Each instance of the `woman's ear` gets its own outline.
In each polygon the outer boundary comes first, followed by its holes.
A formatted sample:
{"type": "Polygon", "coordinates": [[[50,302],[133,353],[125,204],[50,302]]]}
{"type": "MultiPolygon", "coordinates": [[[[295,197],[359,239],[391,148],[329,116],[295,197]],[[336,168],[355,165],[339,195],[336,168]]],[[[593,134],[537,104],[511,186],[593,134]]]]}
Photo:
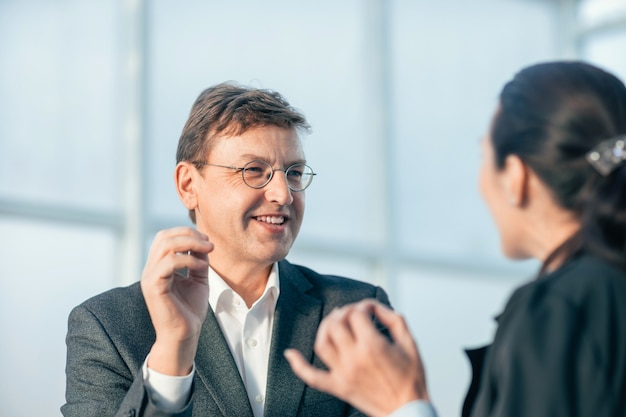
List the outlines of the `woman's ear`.
{"type": "Polygon", "coordinates": [[[506,157],[505,164],[502,174],[504,189],[509,205],[517,207],[520,207],[526,204],[528,196],[528,169],[525,163],[516,155],[510,155],[506,157]]]}
{"type": "Polygon", "coordinates": [[[178,163],[175,169],[175,183],[178,195],[185,207],[189,210],[195,210],[198,204],[197,183],[200,179],[198,170],[190,161],[183,161],[178,163]]]}

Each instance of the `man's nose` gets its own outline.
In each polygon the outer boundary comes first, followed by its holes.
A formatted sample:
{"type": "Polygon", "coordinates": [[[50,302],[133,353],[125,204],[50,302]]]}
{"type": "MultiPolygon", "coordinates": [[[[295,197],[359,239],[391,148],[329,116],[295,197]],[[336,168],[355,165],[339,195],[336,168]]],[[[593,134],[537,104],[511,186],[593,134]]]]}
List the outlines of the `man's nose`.
{"type": "Polygon", "coordinates": [[[266,186],[266,198],[270,201],[274,201],[281,205],[290,205],[293,201],[292,191],[289,187],[285,171],[280,169],[275,169],[271,180],[266,186]]]}

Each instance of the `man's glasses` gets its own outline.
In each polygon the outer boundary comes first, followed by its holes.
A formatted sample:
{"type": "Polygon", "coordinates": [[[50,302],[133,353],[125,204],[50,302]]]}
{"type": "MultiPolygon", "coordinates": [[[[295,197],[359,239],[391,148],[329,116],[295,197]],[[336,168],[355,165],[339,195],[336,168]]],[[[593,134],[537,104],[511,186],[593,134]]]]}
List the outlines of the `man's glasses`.
{"type": "Polygon", "coordinates": [[[259,189],[265,187],[271,180],[275,171],[284,171],[289,189],[293,191],[302,191],[308,187],[311,183],[314,175],[312,168],[305,164],[299,163],[291,165],[285,169],[275,169],[268,163],[264,161],[254,160],[247,163],[242,167],[238,167],[215,164],[204,162],[193,162],[197,166],[212,166],[241,171],[243,180],[245,184],[252,188],[259,189]]]}

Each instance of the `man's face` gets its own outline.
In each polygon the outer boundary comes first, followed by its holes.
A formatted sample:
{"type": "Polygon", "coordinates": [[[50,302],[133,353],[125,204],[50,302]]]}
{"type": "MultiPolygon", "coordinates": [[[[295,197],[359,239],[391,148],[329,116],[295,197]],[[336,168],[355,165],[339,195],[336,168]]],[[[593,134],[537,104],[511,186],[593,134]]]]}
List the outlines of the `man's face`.
{"type": "MultiPolygon", "coordinates": [[[[200,177],[198,183],[198,204],[196,210],[196,222],[198,230],[208,235],[215,247],[209,258],[211,266],[218,272],[228,274],[228,268],[245,265],[263,267],[286,257],[299,231],[304,213],[305,197],[304,191],[294,192],[288,188],[284,171],[275,171],[271,180],[264,188],[254,189],[244,183],[241,171],[206,165],[200,169],[200,177]]],[[[212,164],[240,167],[253,160],[267,161],[274,169],[285,169],[292,164],[305,161],[300,139],[295,130],[271,126],[266,126],[250,130],[239,136],[218,137],[205,162],[212,164]]]]}

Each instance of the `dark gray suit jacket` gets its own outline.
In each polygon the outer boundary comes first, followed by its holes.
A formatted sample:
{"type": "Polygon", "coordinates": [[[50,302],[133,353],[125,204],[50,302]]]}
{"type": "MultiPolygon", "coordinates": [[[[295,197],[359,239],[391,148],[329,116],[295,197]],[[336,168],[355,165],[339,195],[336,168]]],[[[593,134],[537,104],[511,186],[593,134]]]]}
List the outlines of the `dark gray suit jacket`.
{"type": "MultiPolygon", "coordinates": [[[[114,416],[197,416],[252,417],[252,410],[241,378],[226,341],[211,308],[203,326],[195,361],[196,367],[190,404],[181,413],[173,414],[156,409],[147,395],[143,382],[141,367],[155,339],[155,334],[138,282],[128,287],[114,289],[89,299],[70,312],[67,339],[67,373],[66,403],[61,410],[65,417],[114,416]]],[[[334,276],[321,275],[309,269],[282,260],[279,264],[280,294],[276,307],[269,361],[265,413],[265,417],[308,416],[333,417],[359,415],[358,411],[336,398],[308,387],[293,374],[283,355],[285,348],[297,348],[317,367],[323,366],[313,352],[314,339],[320,321],[335,307],[367,298],[374,298],[389,305],[387,296],[383,289],[362,282],[334,276]]]]}

